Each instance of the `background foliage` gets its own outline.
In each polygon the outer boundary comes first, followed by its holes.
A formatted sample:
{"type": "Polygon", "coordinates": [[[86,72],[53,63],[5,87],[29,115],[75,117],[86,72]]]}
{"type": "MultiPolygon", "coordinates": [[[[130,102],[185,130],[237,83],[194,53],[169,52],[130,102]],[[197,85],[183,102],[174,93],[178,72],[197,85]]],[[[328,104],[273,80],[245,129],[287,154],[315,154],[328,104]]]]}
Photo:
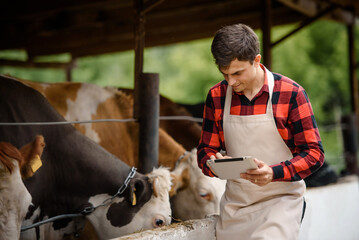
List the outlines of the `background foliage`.
{"type": "MultiPolygon", "coordinates": [[[[311,100],[322,138],[326,153],[326,159],[339,171],[344,165],[342,154],[342,142],[339,125],[341,115],[350,113],[350,100],[348,54],[348,43],[346,26],[342,24],[328,21],[319,21],[302,30],[275,47],[272,52],[272,71],[280,73],[293,79],[305,88],[311,100]]],[[[210,50],[211,39],[204,39],[195,41],[145,49],[144,72],[155,72],[160,74],[160,93],[176,102],[192,104],[204,101],[210,87],[223,79],[219,73],[213,61],[210,50]]],[[[78,82],[90,82],[105,86],[113,86],[133,88],[134,62],[134,51],[123,52],[83,58],[77,60],[77,66],[72,72],[72,80],[78,82]]],[[[65,81],[65,72],[61,70],[43,69],[28,69],[0,66],[0,73],[12,75],[16,77],[37,81],[50,82],[60,82],[65,81]]],[[[294,24],[276,27],[272,30],[273,42],[294,28],[294,24]]],[[[0,51],[0,58],[18,59],[26,60],[26,53],[19,51],[0,51]]],[[[65,54],[58,56],[42,57],[42,61],[54,60],[59,61],[68,61],[71,57],[65,54]]],[[[359,27],[356,31],[356,59],[359,59],[359,27]]],[[[261,38],[261,31],[256,31],[261,38]]]]}

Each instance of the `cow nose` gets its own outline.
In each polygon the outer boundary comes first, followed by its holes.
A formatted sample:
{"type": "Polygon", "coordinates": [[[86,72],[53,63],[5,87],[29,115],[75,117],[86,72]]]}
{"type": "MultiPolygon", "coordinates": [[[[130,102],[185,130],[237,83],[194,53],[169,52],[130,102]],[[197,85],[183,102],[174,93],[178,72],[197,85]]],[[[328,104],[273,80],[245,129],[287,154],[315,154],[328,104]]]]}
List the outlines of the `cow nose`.
{"type": "Polygon", "coordinates": [[[155,216],[153,219],[153,223],[152,223],[154,228],[162,227],[162,226],[166,225],[166,222],[164,217],[159,215],[155,216]]]}

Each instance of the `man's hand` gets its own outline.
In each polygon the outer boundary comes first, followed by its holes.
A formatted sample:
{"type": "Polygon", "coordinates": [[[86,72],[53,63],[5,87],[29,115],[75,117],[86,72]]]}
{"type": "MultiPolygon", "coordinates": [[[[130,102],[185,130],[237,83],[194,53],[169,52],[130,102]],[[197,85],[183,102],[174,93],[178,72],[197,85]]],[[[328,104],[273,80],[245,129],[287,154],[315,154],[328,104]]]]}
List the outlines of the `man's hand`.
{"type": "Polygon", "coordinates": [[[273,180],[273,169],[263,162],[255,158],[254,159],[254,160],[258,167],[258,169],[252,170],[247,170],[247,172],[245,173],[241,173],[240,176],[242,178],[250,181],[255,184],[259,186],[264,186],[269,183],[273,180]]]}
{"type": "MultiPolygon", "coordinates": [[[[228,158],[232,158],[228,156],[224,156],[220,153],[218,152],[217,151],[216,156],[212,155],[210,157],[211,160],[221,159],[228,158]]],[[[215,172],[207,162],[206,163],[207,166],[215,176],[217,176],[215,172]]]]}

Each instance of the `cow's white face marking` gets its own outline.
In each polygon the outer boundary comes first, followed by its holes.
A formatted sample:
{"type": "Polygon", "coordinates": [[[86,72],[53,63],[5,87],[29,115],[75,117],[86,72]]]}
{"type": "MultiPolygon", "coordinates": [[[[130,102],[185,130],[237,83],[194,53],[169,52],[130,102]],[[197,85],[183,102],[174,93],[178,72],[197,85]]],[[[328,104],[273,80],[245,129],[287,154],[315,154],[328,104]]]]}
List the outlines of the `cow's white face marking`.
{"type": "Polygon", "coordinates": [[[4,165],[0,164],[0,239],[18,239],[20,235],[20,229],[22,221],[26,214],[28,208],[31,203],[31,196],[24,185],[21,178],[19,166],[19,162],[13,159],[14,168],[11,174],[4,165]]]}
{"type": "Polygon", "coordinates": [[[196,148],[190,153],[190,157],[185,161],[183,161],[176,167],[172,173],[180,177],[185,168],[189,170],[189,178],[190,178],[188,187],[177,192],[172,198],[174,217],[184,220],[199,218],[203,218],[212,214],[219,214],[219,202],[225,190],[226,181],[218,178],[212,178],[204,175],[199,168],[197,164],[197,159],[196,148]],[[192,204],[182,204],[186,202],[192,204]]]}
{"type": "MultiPolygon", "coordinates": [[[[67,99],[67,103],[68,111],[65,116],[66,121],[92,120],[92,115],[96,114],[98,106],[112,96],[112,93],[99,86],[92,84],[83,83],[79,90],[78,89],[76,100],[74,101],[67,99]]],[[[87,136],[99,144],[100,139],[97,133],[92,129],[91,124],[83,124],[85,131],[85,135],[87,136]]]]}

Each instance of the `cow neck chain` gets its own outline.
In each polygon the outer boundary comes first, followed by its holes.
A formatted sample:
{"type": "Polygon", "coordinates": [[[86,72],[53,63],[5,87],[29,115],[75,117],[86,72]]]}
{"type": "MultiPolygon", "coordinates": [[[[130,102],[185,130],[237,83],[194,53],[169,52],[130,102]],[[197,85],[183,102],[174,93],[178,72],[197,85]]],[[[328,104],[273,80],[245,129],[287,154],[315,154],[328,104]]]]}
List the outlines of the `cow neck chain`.
{"type": "Polygon", "coordinates": [[[130,172],[123,184],[119,189],[116,194],[109,198],[108,198],[105,200],[100,204],[95,207],[93,206],[87,207],[81,212],[83,215],[87,215],[91,213],[99,207],[104,206],[112,202],[114,198],[122,194],[128,186],[129,183],[134,176],[136,172],[137,169],[134,167],[132,167],[130,172]]]}
{"type": "Polygon", "coordinates": [[[136,172],[137,169],[134,167],[132,167],[130,172],[125,180],[123,184],[119,189],[116,194],[110,197],[105,200],[100,204],[96,206],[92,206],[84,208],[80,213],[74,214],[64,214],[53,217],[27,226],[21,228],[21,232],[34,228],[47,223],[66,218],[71,218],[87,216],[93,212],[98,208],[109,204],[113,201],[114,198],[120,195],[125,191],[128,186],[129,183],[134,176],[136,172]]]}

